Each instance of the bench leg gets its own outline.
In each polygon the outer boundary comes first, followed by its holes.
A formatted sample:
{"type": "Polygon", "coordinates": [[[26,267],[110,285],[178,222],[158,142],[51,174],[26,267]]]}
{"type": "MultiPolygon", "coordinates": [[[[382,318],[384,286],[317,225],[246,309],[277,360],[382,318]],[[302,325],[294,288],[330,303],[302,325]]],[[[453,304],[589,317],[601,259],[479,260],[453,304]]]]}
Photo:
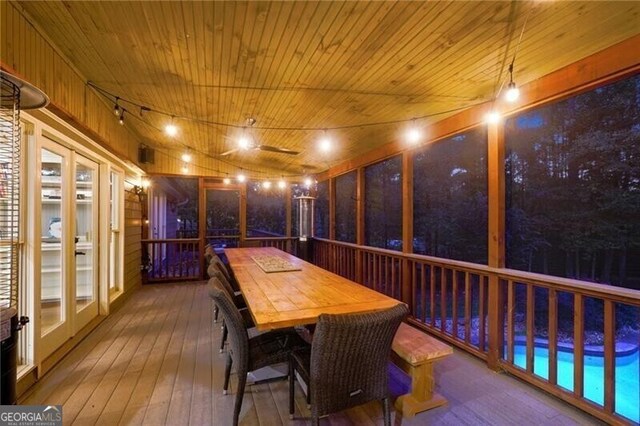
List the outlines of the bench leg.
{"type": "Polygon", "coordinates": [[[420,412],[447,404],[447,400],[443,397],[435,392],[435,381],[433,377],[433,363],[428,362],[421,365],[410,367],[410,375],[412,380],[411,393],[401,396],[396,400],[395,405],[396,410],[402,413],[403,417],[411,418],[420,412]]]}

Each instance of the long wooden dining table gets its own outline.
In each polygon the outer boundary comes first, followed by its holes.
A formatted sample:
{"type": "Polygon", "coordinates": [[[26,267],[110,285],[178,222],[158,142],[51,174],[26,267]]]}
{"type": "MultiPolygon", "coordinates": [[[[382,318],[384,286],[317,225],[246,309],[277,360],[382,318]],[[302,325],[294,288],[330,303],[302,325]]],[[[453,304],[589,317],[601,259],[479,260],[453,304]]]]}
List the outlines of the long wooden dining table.
{"type": "Polygon", "coordinates": [[[225,249],[225,253],[258,330],[268,330],[316,323],[321,314],[339,314],[372,312],[393,307],[401,302],[311,264],[276,248],[237,248],[225,249]],[[266,272],[257,262],[261,262],[264,266],[265,261],[273,265],[282,264],[283,268],[291,270],[279,272],[266,272]]]}

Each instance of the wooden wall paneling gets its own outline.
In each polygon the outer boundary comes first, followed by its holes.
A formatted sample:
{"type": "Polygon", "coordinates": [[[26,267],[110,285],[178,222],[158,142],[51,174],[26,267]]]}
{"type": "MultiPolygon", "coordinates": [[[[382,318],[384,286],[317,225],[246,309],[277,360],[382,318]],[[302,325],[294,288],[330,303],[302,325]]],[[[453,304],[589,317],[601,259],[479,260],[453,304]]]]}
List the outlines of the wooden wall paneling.
{"type": "Polygon", "coordinates": [[[142,207],[138,196],[131,191],[125,191],[125,221],[124,228],[125,236],[124,259],[124,293],[128,292],[141,284],[141,271],[140,269],[142,252],[140,243],[142,230],[142,207]]]}

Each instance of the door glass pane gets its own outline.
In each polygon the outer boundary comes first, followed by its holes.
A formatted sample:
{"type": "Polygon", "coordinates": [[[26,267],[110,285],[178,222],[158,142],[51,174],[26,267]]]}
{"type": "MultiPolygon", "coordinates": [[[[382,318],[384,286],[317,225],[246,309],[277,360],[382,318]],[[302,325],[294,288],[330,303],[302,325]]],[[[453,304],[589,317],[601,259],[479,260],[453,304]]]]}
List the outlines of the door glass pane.
{"type": "Polygon", "coordinates": [[[208,243],[216,247],[235,247],[240,234],[240,192],[237,190],[219,190],[209,189],[206,192],[206,232],[208,243]]]}
{"type": "Polygon", "coordinates": [[[57,325],[63,322],[64,316],[63,284],[62,267],[63,261],[62,254],[63,250],[62,227],[62,206],[63,198],[62,183],[63,169],[62,156],[42,148],[41,155],[41,213],[41,330],[43,336],[57,325]]]}
{"type": "Polygon", "coordinates": [[[76,169],[76,245],[75,249],[76,271],[76,310],[80,311],[94,300],[94,239],[96,238],[93,209],[94,207],[94,201],[96,174],[95,170],[77,162],[76,169]]]}

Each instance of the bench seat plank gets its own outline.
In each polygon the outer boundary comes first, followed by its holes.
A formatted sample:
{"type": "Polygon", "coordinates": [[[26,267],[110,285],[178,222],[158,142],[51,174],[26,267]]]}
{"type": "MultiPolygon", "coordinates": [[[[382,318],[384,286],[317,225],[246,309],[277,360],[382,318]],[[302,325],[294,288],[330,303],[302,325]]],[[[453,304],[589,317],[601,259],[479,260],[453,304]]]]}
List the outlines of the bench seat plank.
{"type": "Polygon", "coordinates": [[[453,350],[451,346],[438,340],[415,328],[402,322],[395,336],[392,346],[392,350],[399,356],[407,362],[415,366],[453,354],[453,350]]]}

